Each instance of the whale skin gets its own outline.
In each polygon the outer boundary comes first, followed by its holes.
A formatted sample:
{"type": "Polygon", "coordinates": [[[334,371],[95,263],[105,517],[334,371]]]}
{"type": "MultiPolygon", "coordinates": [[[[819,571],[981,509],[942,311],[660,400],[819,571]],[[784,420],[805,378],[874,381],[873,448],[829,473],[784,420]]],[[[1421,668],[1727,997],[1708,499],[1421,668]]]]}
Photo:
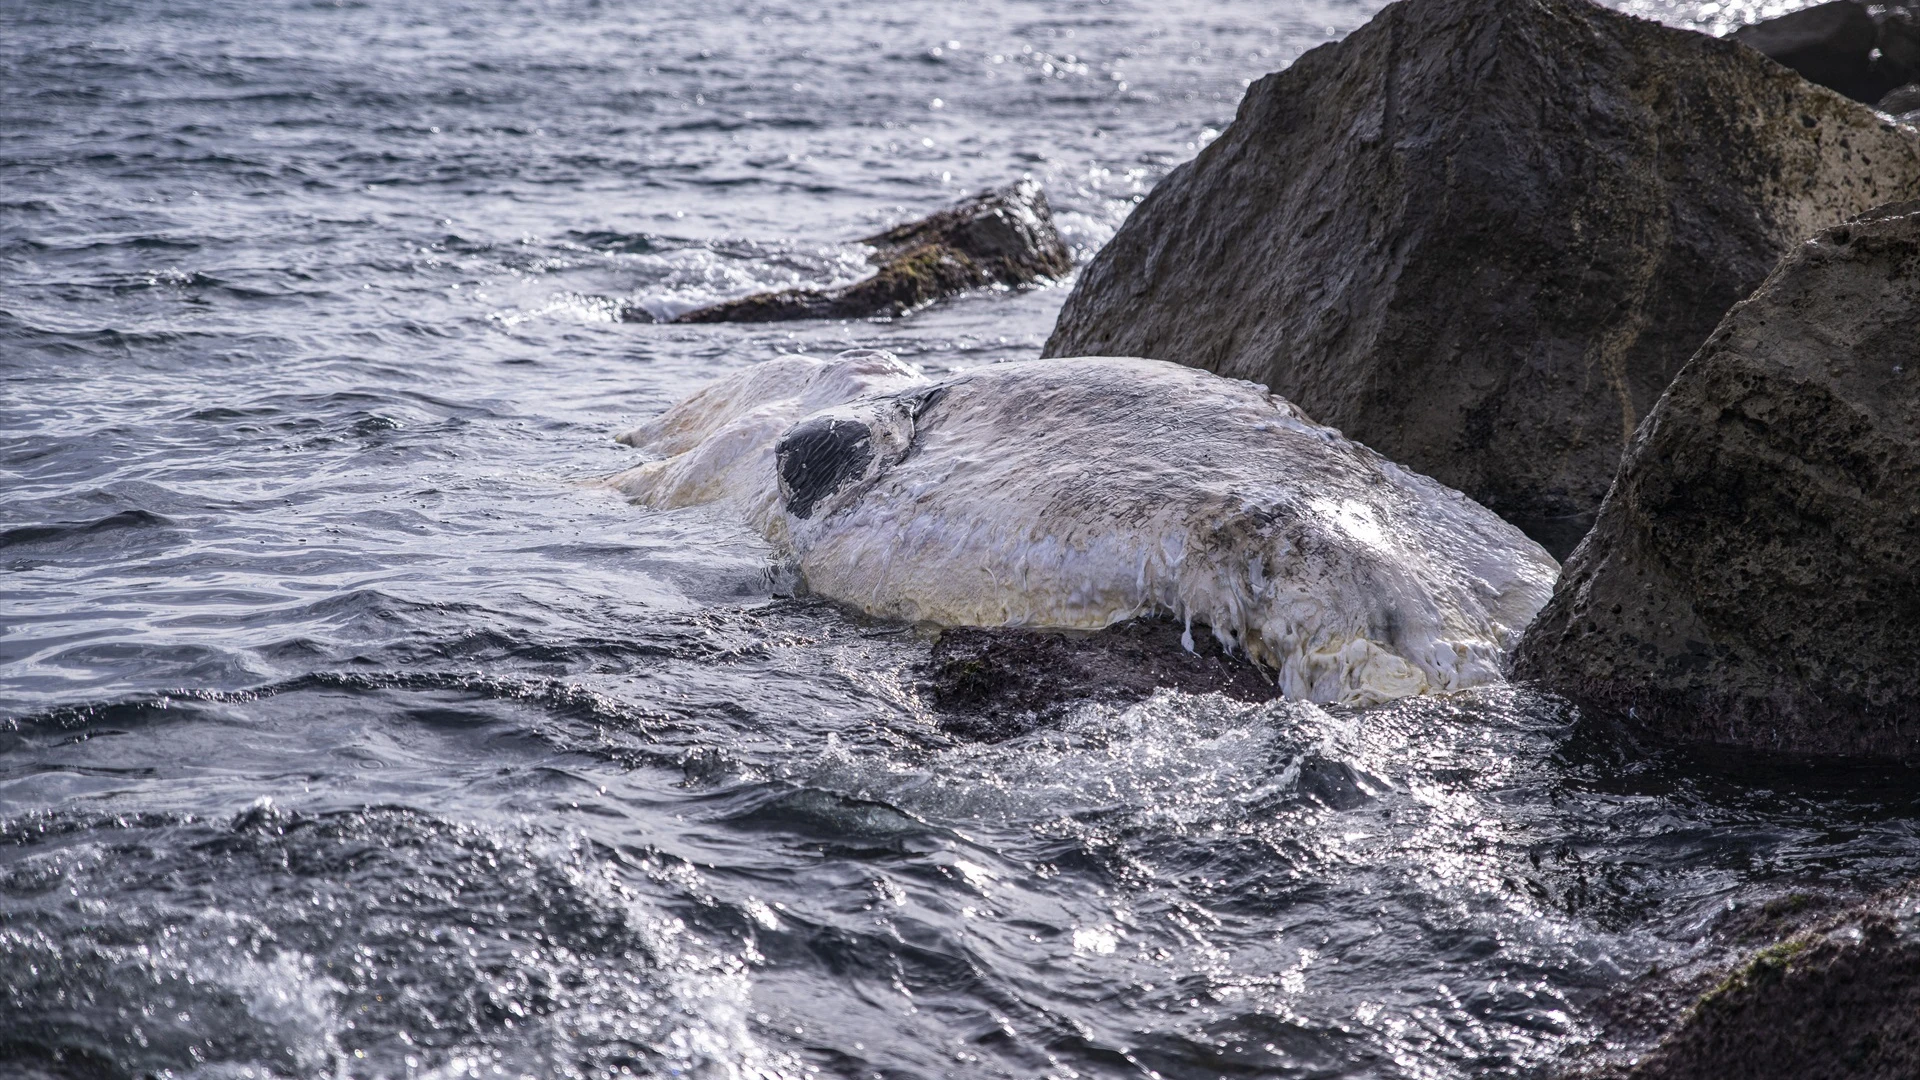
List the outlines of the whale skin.
{"type": "Polygon", "coordinates": [[[1507,654],[1551,592],[1559,566],[1536,542],[1467,497],[1319,424],[1261,386],[1171,363],[1128,357],[1055,358],[991,365],[932,380],[884,352],[856,351],[826,360],[793,355],[745,368],[700,391],[621,439],[655,457],[607,482],[643,505],[664,509],[701,505],[724,508],[764,533],[797,568],[809,591],[880,617],[942,626],[1098,629],[1155,612],[1208,628],[1221,644],[1266,669],[1287,697],[1361,705],[1500,682],[1507,654]]]}

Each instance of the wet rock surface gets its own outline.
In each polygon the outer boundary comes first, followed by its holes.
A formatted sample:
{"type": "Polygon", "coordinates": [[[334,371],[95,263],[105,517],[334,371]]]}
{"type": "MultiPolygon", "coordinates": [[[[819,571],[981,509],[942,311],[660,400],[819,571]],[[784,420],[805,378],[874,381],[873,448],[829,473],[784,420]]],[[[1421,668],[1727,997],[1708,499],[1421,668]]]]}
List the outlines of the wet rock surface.
{"type": "Polygon", "coordinates": [[[1866,103],[1878,102],[1889,90],[1920,76],[1920,16],[1902,4],[1871,7],[1856,0],[1834,0],[1736,29],[1729,37],[1791,68],[1809,80],[1866,103]]]}
{"type": "Polygon", "coordinates": [[[997,629],[947,629],[934,644],[921,689],[937,711],[943,730],[960,737],[992,742],[1013,737],[1051,721],[1072,705],[1087,702],[1122,704],[1145,699],[1161,688],[1198,694],[1217,692],[1239,701],[1264,702],[1282,696],[1272,679],[1242,657],[1227,654],[1203,626],[1192,631],[1193,650],[1185,648],[1182,624],[1168,619],[1137,619],[1092,633],[997,629]]]}
{"type": "Polygon", "coordinates": [[[1878,103],[1877,108],[1881,111],[1903,116],[1920,112],[1920,83],[1911,83],[1891,91],[1878,103]]]}
{"type": "Polygon", "coordinates": [[[1879,31],[1878,52],[1873,68],[1879,87],[1895,87],[1920,81],[1920,5],[1909,4],[1904,6],[1889,6],[1882,10],[1878,20],[1879,31]]]}
{"type": "Polygon", "coordinates": [[[1750,963],[1755,953],[1830,922],[1869,898],[1861,891],[1813,887],[1785,890],[1759,902],[1738,906],[1724,913],[1703,932],[1699,957],[1668,968],[1656,967],[1595,1001],[1587,1011],[1597,1030],[1593,1042],[1575,1054],[1576,1064],[1562,1071],[1558,1080],[1619,1080],[1683,1026],[1696,1004],[1750,963]]]}
{"type": "Polygon", "coordinates": [[[1482,502],[1561,555],[1586,531],[1636,424],[1727,309],[1761,281],[1782,251],[1820,228],[1887,201],[1920,194],[1920,138],[1731,42],[1659,26],[1576,0],[1405,0],[1351,35],[1252,85],[1226,133],[1161,183],[1082,273],[1046,347],[1046,355],[1109,354],[1163,358],[1265,383],[1319,421],[1482,502]]]}
{"type": "Polygon", "coordinates": [[[1576,1074],[1584,1080],[1802,1080],[1903,1080],[1920,1074],[1920,896],[1909,886],[1835,913],[1823,910],[1830,897],[1791,892],[1765,905],[1732,932],[1743,939],[1774,929],[1774,942],[1748,954],[1729,969],[1685,979],[1666,980],[1664,989],[1642,989],[1653,1010],[1670,1017],[1671,1029],[1655,1048],[1634,1063],[1591,1069],[1576,1074]],[[1675,1009],[1669,999],[1684,995],[1687,1005],[1675,1009]]]}
{"type": "MultiPolygon", "coordinates": [[[[859,241],[875,249],[868,259],[878,270],[872,277],[841,288],[820,290],[798,289],[758,294],[690,311],[668,321],[679,323],[747,322],[897,316],[945,297],[988,286],[1022,286],[1063,275],[1071,269],[1072,257],[1054,227],[1044,192],[1035,181],[1024,181],[976,196],[950,209],[859,241]]],[[[626,317],[633,321],[654,321],[645,313],[632,308],[626,317]]]]}
{"type": "Polygon", "coordinates": [[[1566,564],[1554,594],[1517,649],[1514,672],[1668,740],[1813,754],[1914,759],[1920,747],[1920,565],[1912,558],[1920,529],[1920,203],[1903,203],[1822,232],[1790,254],[1751,298],[1732,310],[1641,426],[1593,531],[1566,564]]]}
{"type": "Polygon", "coordinates": [[[1737,29],[1729,37],[1799,72],[1807,79],[1863,102],[1876,101],[1886,90],[1872,67],[1879,41],[1879,27],[1865,4],[1852,0],[1835,0],[1737,29]]]}

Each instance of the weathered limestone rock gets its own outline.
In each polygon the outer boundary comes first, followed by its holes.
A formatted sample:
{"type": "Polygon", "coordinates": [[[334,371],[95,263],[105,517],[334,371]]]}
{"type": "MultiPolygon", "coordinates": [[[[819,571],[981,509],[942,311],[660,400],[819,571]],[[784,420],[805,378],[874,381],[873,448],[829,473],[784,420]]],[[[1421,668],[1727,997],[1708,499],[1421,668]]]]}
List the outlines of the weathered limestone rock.
{"type": "Polygon", "coordinates": [[[1887,91],[1873,65],[1881,31],[1865,4],[1855,0],[1832,0],[1736,30],[1729,37],[1799,72],[1807,79],[1869,104],[1887,91]]]}
{"type": "Polygon", "coordinates": [[[1878,203],[1920,194],[1920,138],[1733,43],[1628,17],[1582,0],[1402,0],[1355,33],[1254,84],[1224,135],[1160,183],[1083,272],[1046,347],[1047,355],[1111,354],[1159,357],[1265,383],[1321,422],[1471,496],[1563,554],[1586,531],[1636,423],[1730,305],[1749,293],[1790,244],[1878,203]]]}
{"type": "Polygon", "coordinates": [[[681,323],[758,322],[821,318],[856,318],[899,315],[939,299],[990,285],[1018,286],[1064,275],[1071,267],[1071,256],[1055,229],[1045,196],[1037,182],[1023,181],[1006,188],[982,193],[948,210],[860,241],[875,249],[869,259],[878,269],[874,276],[848,286],[826,290],[795,289],[754,295],[687,312],[669,321],[681,323]]]}
{"type": "Polygon", "coordinates": [[[1920,415],[1920,203],[1903,203],[1826,230],[1788,255],[1749,300],[1737,306],[1675,380],[1640,428],[1592,532],[1569,559],[1553,595],[1517,651],[1514,672],[1670,739],[1807,753],[1905,758],[1920,756],[1920,415]]]}
{"type": "Polygon", "coordinates": [[[1920,896],[1910,887],[1875,899],[1753,953],[1698,999],[1666,1040],[1630,1068],[1585,1074],[1593,1080],[1773,1080],[1899,1080],[1920,1075],[1920,896]]]}

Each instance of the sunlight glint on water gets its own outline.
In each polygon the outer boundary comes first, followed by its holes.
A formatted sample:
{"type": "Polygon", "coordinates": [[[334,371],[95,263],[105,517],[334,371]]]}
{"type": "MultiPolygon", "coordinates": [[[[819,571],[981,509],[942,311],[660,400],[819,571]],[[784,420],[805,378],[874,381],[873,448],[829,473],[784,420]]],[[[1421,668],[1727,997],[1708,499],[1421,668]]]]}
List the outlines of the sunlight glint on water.
{"type": "MultiPolygon", "coordinates": [[[[1090,708],[1008,743],[972,744],[944,735],[917,689],[925,641],[818,604],[771,600],[766,544],[720,515],[644,512],[585,482],[634,463],[611,439],[713,377],[785,352],[885,347],[934,374],[1037,353],[1065,287],[971,296],[896,322],[674,327],[617,322],[623,304],[665,314],[729,295],[863,274],[852,239],[1026,173],[1042,181],[1075,250],[1094,251],[1154,182],[1228,124],[1246,83],[1369,17],[1367,2],[975,4],[259,3],[17,5],[0,10],[0,569],[0,1073],[30,1077],[1200,1076],[1520,1076],[1581,1046],[1590,1002],[1653,965],[1679,962],[1727,907],[1788,887],[1863,888],[1914,875],[1911,797],[1838,794],[1807,779],[1723,783],[1619,753],[1548,701],[1501,689],[1358,710],[1163,695],[1127,709],[1090,708]]],[[[1749,7],[1635,1],[1632,11],[1719,28],[1749,7]]]]}

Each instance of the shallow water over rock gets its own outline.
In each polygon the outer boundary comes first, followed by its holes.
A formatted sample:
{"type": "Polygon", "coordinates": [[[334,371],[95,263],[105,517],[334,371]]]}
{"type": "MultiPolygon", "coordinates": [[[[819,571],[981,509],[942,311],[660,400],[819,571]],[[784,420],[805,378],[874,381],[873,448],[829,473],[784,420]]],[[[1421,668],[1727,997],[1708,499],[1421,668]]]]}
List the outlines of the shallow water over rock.
{"type": "Polygon", "coordinates": [[[612,439],[714,376],[780,352],[883,346],[936,373],[1037,354],[1064,290],[976,294],[896,322],[644,327],[614,321],[628,302],[665,315],[738,294],[857,278],[864,253],[841,243],[1031,171],[1083,257],[1150,184],[1230,118],[1244,83],[1368,17],[1374,4],[977,6],[929,12],[851,2],[789,10],[708,6],[237,4],[15,7],[2,14],[0,224],[0,1017],[0,1074],[53,1077],[607,1077],[632,1074],[1474,1077],[1524,1074],[1577,1049],[1592,1031],[1583,1006],[1651,966],[1691,956],[1728,907],[1812,883],[1843,894],[1916,874],[1916,793],[1902,784],[1644,758],[1546,700],[1500,689],[1360,711],[1177,694],[1081,710],[990,745],[947,734],[919,690],[928,642],[825,605],[773,600],[765,542],[717,514],[649,514],[588,483],[633,461],[612,439]]]}

